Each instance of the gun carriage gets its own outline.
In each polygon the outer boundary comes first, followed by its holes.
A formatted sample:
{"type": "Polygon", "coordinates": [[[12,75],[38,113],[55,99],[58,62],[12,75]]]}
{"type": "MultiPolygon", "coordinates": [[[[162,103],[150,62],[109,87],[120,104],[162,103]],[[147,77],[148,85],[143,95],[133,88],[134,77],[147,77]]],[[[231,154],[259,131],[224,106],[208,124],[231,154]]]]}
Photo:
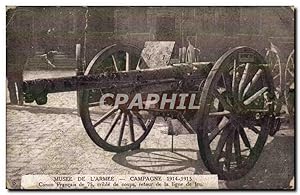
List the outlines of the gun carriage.
{"type": "MultiPolygon", "coordinates": [[[[278,129],[278,124],[274,107],[276,106],[274,89],[272,76],[263,56],[253,49],[248,47],[237,47],[229,50],[225,53],[215,62],[199,62],[171,64],[167,66],[152,68],[148,66],[141,54],[142,50],[134,46],[115,44],[100,51],[91,61],[82,75],[60,78],[32,80],[24,81],[23,85],[26,103],[36,101],[38,105],[47,103],[47,94],[71,91],[78,91],[78,109],[85,130],[93,142],[105,150],[113,152],[122,152],[139,148],[141,143],[146,137],[154,126],[157,117],[171,118],[178,119],[189,132],[196,133],[200,152],[203,162],[210,172],[218,174],[219,178],[229,180],[237,179],[247,174],[254,165],[262,151],[269,134],[273,135],[278,129]],[[101,96],[108,93],[113,94],[125,93],[131,101],[136,93],[140,93],[143,105],[147,104],[147,94],[157,93],[161,98],[165,93],[169,98],[174,94],[189,94],[182,102],[186,105],[194,93],[196,109],[171,109],[171,103],[162,108],[159,105],[161,99],[155,104],[148,106],[134,106],[129,108],[127,103],[115,105],[115,96],[106,99],[100,107],[101,96]]],[[[174,104],[178,106],[181,100],[176,96],[174,104]]],[[[191,140],[186,140],[187,145],[191,140]]]]}

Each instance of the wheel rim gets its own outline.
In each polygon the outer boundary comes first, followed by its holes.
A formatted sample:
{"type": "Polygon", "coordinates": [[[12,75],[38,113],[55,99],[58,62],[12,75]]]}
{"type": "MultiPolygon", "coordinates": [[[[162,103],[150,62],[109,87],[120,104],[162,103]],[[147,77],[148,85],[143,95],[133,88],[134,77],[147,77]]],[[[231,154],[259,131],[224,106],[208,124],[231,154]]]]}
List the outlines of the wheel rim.
{"type": "Polygon", "coordinates": [[[294,54],[294,49],[290,54],[287,61],[285,71],[285,91],[284,89],[285,100],[287,107],[288,114],[289,114],[291,119],[293,120],[294,112],[294,91],[290,91],[296,86],[294,86],[295,78],[295,74],[294,76],[295,71],[294,54]]]}
{"type": "Polygon", "coordinates": [[[267,63],[269,64],[270,70],[272,74],[274,85],[275,93],[277,101],[276,99],[276,101],[275,112],[277,116],[279,116],[283,105],[284,105],[284,94],[285,84],[284,80],[285,76],[284,75],[285,73],[283,69],[283,64],[281,64],[281,61],[278,53],[274,52],[271,48],[267,53],[266,55],[267,63]]]}
{"type": "Polygon", "coordinates": [[[263,57],[258,54],[255,50],[245,47],[239,47],[228,51],[217,61],[209,74],[203,89],[200,101],[199,117],[200,117],[198,128],[198,142],[202,159],[207,168],[213,173],[218,174],[221,179],[231,180],[239,178],[246,174],[254,165],[260,154],[266,141],[269,131],[273,124],[273,113],[274,109],[273,100],[275,97],[271,74],[268,73],[268,67],[264,66],[265,63],[263,57]],[[242,60],[241,54],[251,54],[253,57],[249,63],[242,60]]]}
{"type": "MultiPolygon", "coordinates": [[[[142,113],[138,110],[129,110],[123,107],[117,107],[110,103],[106,103],[100,107],[99,101],[103,91],[99,89],[94,89],[92,90],[84,90],[81,92],[80,113],[83,124],[88,134],[95,144],[106,150],[116,152],[121,152],[133,149],[138,148],[140,143],[144,140],[150,131],[155,121],[155,117],[148,113],[142,113]]],[[[133,46],[127,45],[119,45],[115,44],[104,49],[97,54],[90,62],[85,72],[85,75],[94,74],[98,74],[104,72],[128,71],[142,68],[146,68],[145,64],[140,56],[141,50],[133,46]]]]}

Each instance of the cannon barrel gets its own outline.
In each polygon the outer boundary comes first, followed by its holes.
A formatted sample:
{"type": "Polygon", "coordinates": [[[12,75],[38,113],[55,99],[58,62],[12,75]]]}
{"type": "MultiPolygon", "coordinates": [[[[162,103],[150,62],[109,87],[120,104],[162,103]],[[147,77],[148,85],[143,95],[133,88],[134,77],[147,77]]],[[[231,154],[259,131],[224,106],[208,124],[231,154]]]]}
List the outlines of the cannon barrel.
{"type": "Polygon", "coordinates": [[[46,79],[28,80],[23,82],[23,90],[25,94],[25,102],[32,102],[40,98],[44,98],[49,93],[53,93],[75,91],[89,89],[100,89],[104,91],[115,92],[123,92],[128,93],[133,92],[141,92],[145,93],[163,91],[178,89],[178,82],[180,81],[196,83],[199,83],[205,79],[210,68],[211,62],[203,63],[173,65],[157,69],[152,69],[136,70],[125,72],[126,71],[117,72],[86,75],[56,78],[46,79]]]}

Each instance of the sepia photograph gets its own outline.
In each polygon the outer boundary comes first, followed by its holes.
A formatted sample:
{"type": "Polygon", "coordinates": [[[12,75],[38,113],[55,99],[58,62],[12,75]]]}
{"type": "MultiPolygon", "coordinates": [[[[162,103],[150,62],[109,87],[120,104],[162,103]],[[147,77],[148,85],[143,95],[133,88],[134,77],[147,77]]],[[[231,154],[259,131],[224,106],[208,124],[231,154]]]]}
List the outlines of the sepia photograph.
{"type": "Polygon", "coordinates": [[[189,190],[296,190],[296,174],[295,103],[295,74],[296,8],[292,6],[12,6],[6,6],[6,182],[6,188],[10,190],[189,190]]]}

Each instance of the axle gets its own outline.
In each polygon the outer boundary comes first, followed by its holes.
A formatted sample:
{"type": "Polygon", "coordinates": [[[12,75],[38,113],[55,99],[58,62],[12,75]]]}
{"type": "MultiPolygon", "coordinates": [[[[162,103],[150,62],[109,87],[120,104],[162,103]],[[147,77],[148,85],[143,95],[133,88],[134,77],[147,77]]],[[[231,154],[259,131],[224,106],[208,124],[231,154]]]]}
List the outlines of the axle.
{"type": "Polygon", "coordinates": [[[124,71],[120,72],[106,73],[66,77],[47,79],[28,80],[23,82],[23,90],[25,94],[25,102],[30,103],[35,100],[38,104],[45,104],[47,101],[47,93],[54,93],[95,89],[101,89],[102,92],[111,93],[149,93],[178,90],[179,88],[184,89],[190,89],[190,87],[200,83],[206,78],[210,68],[211,63],[198,63],[196,64],[184,64],[169,66],[157,69],[153,69],[135,70],[127,72],[124,71]]]}

